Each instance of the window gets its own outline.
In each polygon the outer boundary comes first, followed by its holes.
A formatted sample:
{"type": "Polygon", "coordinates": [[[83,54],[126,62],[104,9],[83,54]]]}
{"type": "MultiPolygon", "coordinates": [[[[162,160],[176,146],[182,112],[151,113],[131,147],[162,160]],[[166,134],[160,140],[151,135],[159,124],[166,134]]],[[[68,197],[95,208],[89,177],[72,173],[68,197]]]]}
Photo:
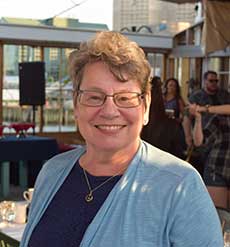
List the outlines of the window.
{"type": "MultiPolygon", "coordinates": [[[[67,59],[71,49],[57,48],[44,48],[45,75],[46,83],[46,102],[43,113],[44,117],[44,126],[43,131],[76,131],[75,123],[73,118],[72,95],[72,84],[68,76],[67,67],[67,59]]],[[[41,47],[20,46],[12,45],[4,45],[4,65],[3,72],[4,70],[3,81],[3,124],[7,125],[13,122],[29,122],[33,121],[32,116],[32,106],[19,106],[19,75],[18,64],[21,62],[26,62],[41,61],[42,59],[41,55],[42,51],[41,47]]],[[[35,117],[36,123],[36,131],[39,131],[38,127],[40,124],[40,105],[36,109],[35,117]]],[[[13,130],[7,129],[11,132],[13,130]]]]}

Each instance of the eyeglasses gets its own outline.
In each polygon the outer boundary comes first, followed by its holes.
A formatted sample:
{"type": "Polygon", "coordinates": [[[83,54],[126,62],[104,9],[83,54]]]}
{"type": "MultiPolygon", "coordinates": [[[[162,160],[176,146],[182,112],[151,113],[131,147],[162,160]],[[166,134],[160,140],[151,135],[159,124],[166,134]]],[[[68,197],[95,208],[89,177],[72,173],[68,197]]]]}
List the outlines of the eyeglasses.
{"type": "Polygon", "coordinates": [[[143,93],[131,92],[123,92],[115,93],[112,95],[108,95],[102,92],[87,90],[78,90],[78,97],[79,103],[85,106],[95,107],[102,106],[105,102],[107,98],[108,97],[112,97],[115,104],[117,106],[121,108],[131,108],[139,106],[141,104],[141,100],[145,97],[143,93]]]}
{"type": "Polygon", "coordinates": [[[209,79],[207,80],[211,83],[218,83],[219,80],[217,79],[209,79]]]}

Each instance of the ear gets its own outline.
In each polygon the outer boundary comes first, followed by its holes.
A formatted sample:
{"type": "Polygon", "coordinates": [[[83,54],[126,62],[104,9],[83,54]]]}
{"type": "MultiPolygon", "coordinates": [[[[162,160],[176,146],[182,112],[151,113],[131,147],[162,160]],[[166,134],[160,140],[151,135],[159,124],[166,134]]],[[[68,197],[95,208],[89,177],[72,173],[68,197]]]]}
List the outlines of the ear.
{"type": "Polygon", "coordinates": [[[144,98],[145,103],[144,101],[145,105],[145,110],[143,120],[143,125],[147,125],[149,121],[150,103],[151,105],[151,93],[149,92],[145,94],[145,100],[144,98]]]}
{"type": "Polygon", "coordinates": [[[149,119],[145,118],[144,119],[143,126],[144,124],[144,126],[148,124],[149,119]]]}

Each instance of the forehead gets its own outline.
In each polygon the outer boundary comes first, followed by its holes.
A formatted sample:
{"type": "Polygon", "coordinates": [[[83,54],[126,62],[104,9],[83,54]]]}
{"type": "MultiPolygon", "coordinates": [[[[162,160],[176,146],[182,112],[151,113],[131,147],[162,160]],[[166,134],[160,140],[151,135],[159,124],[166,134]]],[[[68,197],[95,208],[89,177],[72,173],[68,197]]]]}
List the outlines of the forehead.
{"type": "Polygon", "coordinates": [[[174,80],[170,80],[168,83],[168,85],[173,86],[171,85],[176,86],[176,82],[174,80]]]}
{"type": "Polygon", "coordinates": [[[104,63],[100,61],[88,64],[85,67],[81,83],[81,86],[88,89],[112,89],[119,89],[115,91],[128,89],[130,88],[130,90],[139,89],[140,85],[137,80],[131,79],[127,80],[126,82],[122,82],[117,79],[111,72],[107,64],[104,63]]]}

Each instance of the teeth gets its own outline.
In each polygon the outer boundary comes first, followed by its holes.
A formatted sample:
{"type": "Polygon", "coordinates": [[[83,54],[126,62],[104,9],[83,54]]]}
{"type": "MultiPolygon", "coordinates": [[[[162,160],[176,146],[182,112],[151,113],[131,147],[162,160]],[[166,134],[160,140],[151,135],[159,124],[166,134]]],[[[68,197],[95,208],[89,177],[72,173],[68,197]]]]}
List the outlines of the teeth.
{"type": "Polygon", "coordinates": [[[111,125],[113,126],[109,125],[110,126],[106,125],[97,125],[96,127],[100,129],[109,130],[117,130],[122,128],[122,126],[120,125],[111,125]]]}

